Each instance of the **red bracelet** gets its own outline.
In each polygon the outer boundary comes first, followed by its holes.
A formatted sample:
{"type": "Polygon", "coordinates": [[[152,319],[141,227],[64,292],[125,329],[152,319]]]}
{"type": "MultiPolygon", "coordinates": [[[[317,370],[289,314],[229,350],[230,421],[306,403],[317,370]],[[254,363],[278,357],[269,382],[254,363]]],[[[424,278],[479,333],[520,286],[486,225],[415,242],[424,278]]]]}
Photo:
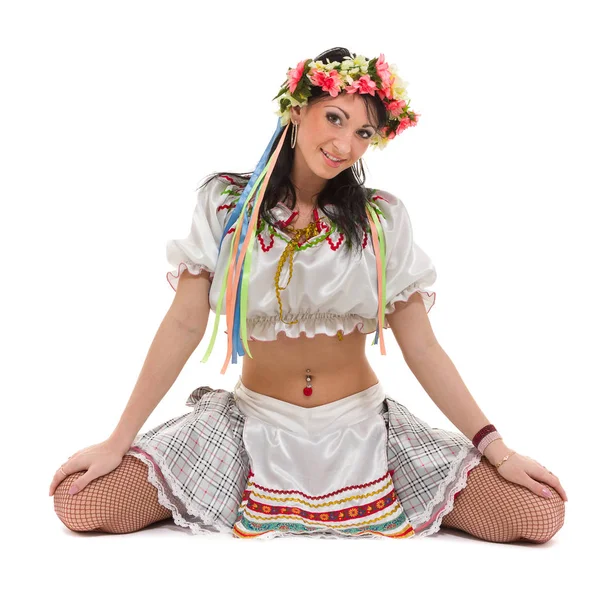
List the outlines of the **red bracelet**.
{"type": "Polygon", "coordinates": [[[489,444],[497,439],[502,439],[500,435],[497,431],[494,425],[488,424],[478,431],[475,435],[472,440],[473,445],[477,448],[482,455],[489,444]]]}

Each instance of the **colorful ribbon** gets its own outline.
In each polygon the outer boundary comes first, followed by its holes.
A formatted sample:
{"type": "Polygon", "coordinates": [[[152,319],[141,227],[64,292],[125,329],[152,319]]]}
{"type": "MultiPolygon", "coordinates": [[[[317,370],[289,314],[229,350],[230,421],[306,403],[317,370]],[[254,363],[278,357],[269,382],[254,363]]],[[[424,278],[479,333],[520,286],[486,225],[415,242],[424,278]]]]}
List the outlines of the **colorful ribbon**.
{"type": "MultiPolygon", "coordinates": [[[[225,298],[226,317],[228,340],[227,355],[220,373],[225,375],[230,359],[233,364],[237,364],[237,356],[244,356],[246,352],[252,358],[247,339],[247,311],[248,289],[257,223],[259,212],[269,180],[284,142],[291,120],[287,125],[272,156],[268,160],[268,155],[278,134],[283,128],[280,118],[270,141],[242,193],[224,228],[219,246],[219,254],[228,231],[234,226],[234,234],[216,308],[216,315],[210,342],[207,350],[201,362],[206,363],[211,355],[218,331],[223,300],[225,298]],[[248,212],[248,204],[259,188],[250,216],[248,212]]],[[[367,201],[367,213],[371,230],[377,266],[378,292],[378,326],[372,346],[377,344],[381,334],[381,354],[386,355],[383,333],[385,313],[386,283],[386,261],[385,238],[375,210],[367,201]]]]}

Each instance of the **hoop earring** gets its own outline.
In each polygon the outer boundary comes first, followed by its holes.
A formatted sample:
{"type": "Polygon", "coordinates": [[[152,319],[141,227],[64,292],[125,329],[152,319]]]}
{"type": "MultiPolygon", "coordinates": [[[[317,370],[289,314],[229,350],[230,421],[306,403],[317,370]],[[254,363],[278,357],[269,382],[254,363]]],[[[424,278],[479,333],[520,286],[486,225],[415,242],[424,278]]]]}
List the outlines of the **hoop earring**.
{"type": "Polygon", "coordinates": [[[298,125],[294,121],[293,125],[292,134],[291,148],[294,148],[296,144],[297,134],[298,125]]]}

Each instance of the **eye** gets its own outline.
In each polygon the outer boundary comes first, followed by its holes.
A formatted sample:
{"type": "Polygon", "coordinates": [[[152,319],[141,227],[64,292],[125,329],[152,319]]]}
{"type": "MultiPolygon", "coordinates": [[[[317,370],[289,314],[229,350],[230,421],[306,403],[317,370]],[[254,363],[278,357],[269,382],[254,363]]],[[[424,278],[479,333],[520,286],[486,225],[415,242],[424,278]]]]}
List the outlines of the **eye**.
{"type": "Polygon", "coordinates": [[[335,119],[341,120],[339,116],[337,114],[333,113],[327,113],[327,119],[331,121],[330,117],[333,117],[335,119]]]}
{"type": "MultiPolygon", "coordinates": [[[[338,119],[336,120],[341,121],[340,116],[335,113],[329,113],[331,112],[327,113],[327,119],[331,122],[333,122],[330,117],[333,117],[333,119],[338,119]]],[[[370,132],[366,130],[359,130],[364,133],[368,135],[365,136],[361,135],[360,137],[363,139],[367,139],[371,138],[373,134],[370,132]]]]}

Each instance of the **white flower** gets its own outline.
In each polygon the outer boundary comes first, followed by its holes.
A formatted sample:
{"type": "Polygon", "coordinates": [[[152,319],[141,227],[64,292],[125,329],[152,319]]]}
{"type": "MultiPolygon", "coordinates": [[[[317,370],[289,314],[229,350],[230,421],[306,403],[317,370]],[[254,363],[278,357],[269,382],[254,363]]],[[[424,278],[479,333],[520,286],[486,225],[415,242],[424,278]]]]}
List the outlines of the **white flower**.
{"type": "Polygon", "coordinates": [[[292,106],[296,106],[301,107],[307,104],[307,100],[301,100],[303,101],[298,100],[292,96],[290,96],[291,107],[292,106]]]}
{"type": "Polygon", "coordinates": [[[275,112],[279,118],[280,117],[282,127],[283,126],[287,125],[290,120],[290,112],[291,111],[287,110],[283,113],[282,114],[279,110],[275,112]]]}
{"type": "Polygon", "coordinates": [[[372,137],[371,141],[371,145],[376,147],[380,149],[384,149],[390,141],[388,138],[384,138],[382,137],[377,133],[372,137]]]}
{"type": "Polygon", "coordinates": [[[327,71],[336,70],[337,70],[337,68],[341,63],[337,61],[335,61],[325,64],[325,68],[327,71]]]}
{"type": "Polygon", "coordinates": [[[276,98],[277,106],[275,113],[280,119],[281,117],[282,125],[285,125],[289,122],[291,113],[291,107],[297,106],[301,107],[307,104],[307,100],[300,101],[293,97],[289,92],[285,92],[276,98]],[[290,104],[286,105],[287,107],[282,112],[280,103],[282,99],[288,100],[290,104]]]}
{"type": "Polygon", "coordinates": [[[402,99],[408,101],[406,86],[408,85],[408,82],[403,80],[403,79],[396,75],[391,88],[392,93],[394,99],[402,99]]]}
{"type": "Polygon", "coordinates": [[[317,68],[323,70],[327,70],[327,66],[321,61],[311,61],[313,62],[309,63],[309,67],[313,68],[317,68]]]}
{"type": "Polygon", "coordinates": [[[277,97],[277,100],[278,104],[283,100],[287,100],[291,105],[292,106],[302,106],[306,103],[305,102],[297,100],[288,90],[277,97]]]}
{"type": "Polygon", "coordinates": [[[357,56],[353,59],[353,64],[358,67],[362,69],[364,66],[365,68],[363,72],[366,72],[366,68],[368,65],[368,61],[364,56],[361,55],[357,56]]]}

